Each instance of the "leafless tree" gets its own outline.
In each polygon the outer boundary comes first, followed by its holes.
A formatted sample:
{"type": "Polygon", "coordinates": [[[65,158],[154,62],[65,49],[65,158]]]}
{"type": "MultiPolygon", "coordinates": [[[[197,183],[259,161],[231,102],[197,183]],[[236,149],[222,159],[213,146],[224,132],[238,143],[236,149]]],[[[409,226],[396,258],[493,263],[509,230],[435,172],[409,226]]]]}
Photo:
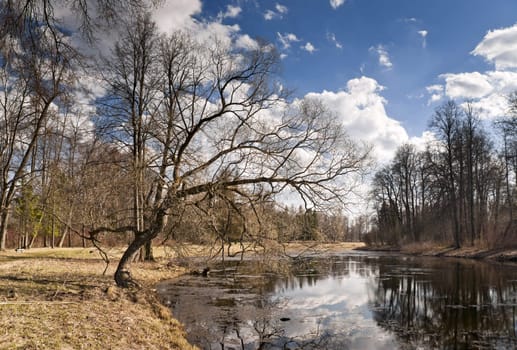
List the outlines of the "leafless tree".
{"type": "Polygon", "coordinates": [[[4,2],[0,12],[3,23],[2,30],[4,35],[0,41],[0,78],[1,82],[0,93],[0,123],[2,131],[0,138],[0,249],[4,249],[8,221],[12,202],[22,179],[30,172],[27,167],[53,108],[59,105],[59,99],[65,95],[66,87],[72,84],[73,80],[72,67],[75,56],[61,40],[50,37],[59,35],[42,26],[38,27],[29,22],[23,24],[35,28],[18,35],[11,34],[8,30],[10,22],[17,19],[18,13],[10,11],[9,6],[11,2],[4,2]]]}
{"type": "Polygon", "coordinates": [[[229,45],[214,39],[213,45],[200,44],[185,33],[176,33],[162,40],[159,50],[161,83],[146,88],[156,88],[160,101],[149,116],[152,126],[148,134],[146,170],[155,173],[154,182],[146,196],[149,200],[144,210],[145,226],[140,228],[132,224],[122,227],[99,227],[92,232],[118,232],[128,230],[134,232],[134,238],[119,262],[115,278],[118,285],[127,287],[132,281],[129,272],[129,264],[134,254],[164,230],[173,208],[186,205],[193,205],[201,200],[213,198],[227,199],[230,192],[234,198],[250,203],[292,188],[310,206],[346,201],[345,195],[349,193],[351,176],[360,172],[368,161],[368,149],[360,147],[349,139],[323,104],[316,100],[296,101],[290,109],[280,86],[273,80],[278,66],[278,57],[272,45],[261,44],[257,49],[236,51],[229,45]]]}

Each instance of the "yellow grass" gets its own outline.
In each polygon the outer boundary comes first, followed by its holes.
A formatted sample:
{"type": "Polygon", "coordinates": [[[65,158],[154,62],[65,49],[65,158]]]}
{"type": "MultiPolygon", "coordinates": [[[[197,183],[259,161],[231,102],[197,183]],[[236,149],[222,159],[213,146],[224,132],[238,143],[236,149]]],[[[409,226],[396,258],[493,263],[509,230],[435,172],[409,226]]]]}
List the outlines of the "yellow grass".
{"type": "MultiPolygon", "coordinates": [[[[159,264],[137,264],[133,266],[134,275],[144,287],[140,290],[123,290],[115,287],[112,276],[116,265],[111,263],[106,275],[102,275],[105,265],[93,249],[32,249],[23,253],[7,252],[0,253],[0,349],[196,349],[187,342],[181,325],[171,317],[169,310],[159,303],[152,288],[156,282],[162,279],[175,277],[185,271],[175,268],[167,268],[159,264]]],[[[113,254],[114,258],[118,256],[118,252],[113,254]]]]}
{"type": "MultiPolygon", "coordinates": [[[[184,268],[175,266],[167,263],[178,256],[177,251],[164,247],[157,247],[154,251],[157,263],[134,263],[131,270],[134,278],[139,282],[142,288],[138,290],[119,289],[114,285],[113,276],[117,261],[123,252],[123,248],[114,248],[105,250],[111,262],[105,274],[106,265],[95,248],[37,248],[18,253],[12,250],[0,253],[0,349],[192,349],[196,349],[186,341],[182,325],[171,315],[169,310],[158,302],[154,287],[159,280],[174,278],[188,271],[184,268]]],[[[306,252],[338,252],[362,246],[362,243],[339,243],[325,244],[309,242],[281,245],[275,244],[264,249],[295,255],[306,252]]],[[[181,248],[181,254],[188,256],[205,256],[214,252],[207,246],[187,245],[181,248]]]]}

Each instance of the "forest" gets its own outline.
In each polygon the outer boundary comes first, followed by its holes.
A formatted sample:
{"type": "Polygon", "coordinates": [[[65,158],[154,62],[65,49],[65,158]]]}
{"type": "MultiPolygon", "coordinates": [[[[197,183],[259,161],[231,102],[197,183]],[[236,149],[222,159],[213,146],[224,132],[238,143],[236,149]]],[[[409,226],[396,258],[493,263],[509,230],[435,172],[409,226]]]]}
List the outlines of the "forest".
{"type": "Polygon", "coordinates": [[[399,245],[425,241],[449,244],[453,247],[476,246],[492,248],[513,247],[517,241],[516,201],[517,193],[516,179],[517,169],[517,94],[508,95],[508,116],[491,123],[484,121],[470,103],[459,104],[454,101],[447,102],[437,108],[429,123],[435,139],[429,142],[422,152],[410,144],[400,146],[393,160],[374,174],[372,197],[376,210],[375,228],[366,236],[369,243],[384,245],[399,245]]]}

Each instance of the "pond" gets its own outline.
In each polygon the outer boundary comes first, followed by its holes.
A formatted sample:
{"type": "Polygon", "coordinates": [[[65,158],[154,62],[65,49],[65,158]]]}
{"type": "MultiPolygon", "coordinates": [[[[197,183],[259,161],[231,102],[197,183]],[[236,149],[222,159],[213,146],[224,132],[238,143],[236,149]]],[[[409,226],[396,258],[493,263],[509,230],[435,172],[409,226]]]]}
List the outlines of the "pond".
{"type": "Polygon", "coordinates": [[[214,266],[208,277],[196,276],[184,276],[173,281],[166,281],[157,286],[164,303],[171,307],[174,316],[185,325],[189,341],[203,349],[435,349],[517,349],[517,265],[451,259],[414,257],[352,252],[345,255],[311,257],[263,262],[259,260],[233,261],[214,266]]]}

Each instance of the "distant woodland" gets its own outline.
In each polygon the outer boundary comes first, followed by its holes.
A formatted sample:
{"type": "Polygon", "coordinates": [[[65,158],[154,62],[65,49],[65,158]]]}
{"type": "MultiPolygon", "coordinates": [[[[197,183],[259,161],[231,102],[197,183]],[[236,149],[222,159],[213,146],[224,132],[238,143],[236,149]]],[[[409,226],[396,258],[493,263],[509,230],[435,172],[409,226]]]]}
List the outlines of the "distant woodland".
{"type": "Polygon", "coordinates": [[[428,123],[435,139],[428,142],[425,150],[418,150],[410,144],[403,145],[399,148],[393,161],[378,171],[374,177],[372,195],[376,210],[375,227],[365,238],[369,243],[384,245],[395,245],[426,241],[449,244],[454,247],[474,245],[491,248],[516,246],[517,240],[517,94],[508,97],[508,116],[491,123],[481,120],[480,115],[468,102],[460,105],[452,100],[438,107],[428,123]]]}

